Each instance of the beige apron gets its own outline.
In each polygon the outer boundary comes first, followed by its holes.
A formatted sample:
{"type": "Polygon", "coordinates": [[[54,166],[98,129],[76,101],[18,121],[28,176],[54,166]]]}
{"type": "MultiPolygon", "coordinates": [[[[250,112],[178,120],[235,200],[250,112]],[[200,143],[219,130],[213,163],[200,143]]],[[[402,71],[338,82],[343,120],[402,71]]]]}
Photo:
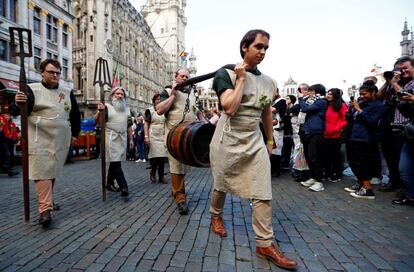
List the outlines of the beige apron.
{"type": "MultiPolygon", "coordinates": [[[[251,73],[247,73],[241,103],[236,115],[233,117],[223,114],[219,120],[212,140],[210,144],[210,161],[212,172],[214,179],[214,189],[224,192],[228,192],[246,198],[265,200],[272,199],[271,185],[270,162],[268,153],[259,126],[263,107],[259,99],[264,96],[271,100],[274,96],[277,86],[276,82],[269,77],[262,74],[257,76],[251,73]]],[[[235,74],[232,70],[227,70],[233,83],[235,81],[235,74]]]]}
{"type": "Polygon", "coordinates": [[[53,179],[57,177],[61,171],[66,160],[70,145],[71,139],[71,132],[69,118],[69,114],[71,107],[70,94],[70,90],[62,88],[54,89],[47,89],[40,83],[28,84],[33,91],[35,99],[35,104],[32,112],[28,119],[28,124],[29,164],[29,178],[35,180],[53,179]]]}
{"type": "Polygon", "coordinates": [[[158,115],[153,106],[148,109],[151,115],[151,122],[149,125],[149,140],[150,140],[148,157],[149,159],[159,157],[167,157],[166,149],[164,143],[164,135],[165,115],[158,115]]]}
{"type": "Polygon", "coordinates": [[[105,138],[106,136],[106,162],[126,161],[127,136],[127,125],[129,109],[126,108],[125,112],[117,112],[111,104],[107,103],[105,104],[108,111],[108,120],[106,123],[105,138]]]}
{"type": "MultiPolygon", "coordinates": [[[[170,109],[166,118],[165,127],[165,147],[166,145],[167,136],[169,132],[175,125],[179,124],[183,117],[183,113],[188,95],[189,94],[178,91],[176,97],[170,109]]],[[[167,149],[170,169],[170,173],[184,175],[190,170],[190,166],[183,164],[178,161],[173,157],[169,153],[167,149]]],[[[189,97],[190,103],[189,107],[190,111],[185,116],[185,121],[195,121],[197,118],[197,114],[198,110],[195,102],[196,98],[192,89],[189,97]]],[[[167,88],[166,90],[170,96],[172,89],[167,88]]]]}

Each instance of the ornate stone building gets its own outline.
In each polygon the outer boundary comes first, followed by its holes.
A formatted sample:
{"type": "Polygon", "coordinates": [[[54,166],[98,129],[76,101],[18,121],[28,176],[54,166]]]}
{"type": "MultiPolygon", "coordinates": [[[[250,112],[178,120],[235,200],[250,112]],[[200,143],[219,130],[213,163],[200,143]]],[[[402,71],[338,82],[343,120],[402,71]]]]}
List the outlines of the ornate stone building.
{"type": "MultiPolygon", "coordinates": [[[[74,31],[73,46],[74,88],[80,107],[85,113],[85,117],[94,112],[100,97],[100,90],[98,86],[93,87],[95,64],[97,58],[102,57],[108,61],[112,81],[118,63],[120,68],[121,85],[126,88],[128,95],[128,104],[134,113],[142,112],[152,104],[151,100],[154,93],[161,91],[164,86],[170,82],[171,65],[170,60],[164,50],[156,41],[150,28],[140,13],[132,6],[128,0],[75,0],[72,5],[75,18],[73,26],[74,31]]],[[[107,96],[110,92],[108,87],[107,96]]]]}
{"type": "Polygon", "coordinates": [[[403,39],[400,43],[402,50],[402,56],[407,56],[414,57],[414,34],[411,27],[411,31],[408,30],[408,26],[407,21],[405,21],[403,31],[401,32],[403,39]],[[410,34],[410,38],[409,36],[410,34]]]}
{"type": "Polygon", "coordinates": [[[186,0],[147,0],[145,4],[142,8],[142,13],[145,19],[148,24],[155,39],[161,47],[167,54],[167,68],[169,71],[169,78],[173,78],[175,71],[180,67],[186,67],[185,59],[181,59],[179,55],[181,52],[185,51],[185,28],[187,23],[187,19],[184,14],[184,10],[186,5],[186,0]]]}
{"type": "Polygon", "coordinates": [[[207,91],[205,91],[203,87],[199,86],[198,88],[199,94],[199,98],[202,105],[204,109],[205,110],[209,111],[212,107],[215,107],[217,109],[219,108],[218,103],[219,105],[218,98],[215,91],[212,88],[212,86],[209,87],[207,91]]]}
{"type": "Polygon", "coordinates": [[[28,82],[41,81],[41,76],[38,70],[38,66],[41,60],[47,58],[54,58],[60,61],[62,65],[62,75],[60,84],[69,88],[73,88],[72,75],[72,29],[71,0],[31,0],[27,1],[19,0],[0,0],[0,7],[0,103],[3,107],[13,99],[13,94],[18,88],[18,84],[20,69],[20,59],[17,57],[12,57],[12,51],[10,43],[9,27],[20,27],[30,29],[32,33],[33,57],[25,59],[25,69],[28,82]]]}
{"type": "Polygon", "coordinates": [[[292,95],[296,96],[297,89],[298,87],[298,83],[291,78],[293,77],[289,77],[289,78],[284,84],[283,88],[279,93],[283,98],[287,96],[288,95],[292,95]]]}

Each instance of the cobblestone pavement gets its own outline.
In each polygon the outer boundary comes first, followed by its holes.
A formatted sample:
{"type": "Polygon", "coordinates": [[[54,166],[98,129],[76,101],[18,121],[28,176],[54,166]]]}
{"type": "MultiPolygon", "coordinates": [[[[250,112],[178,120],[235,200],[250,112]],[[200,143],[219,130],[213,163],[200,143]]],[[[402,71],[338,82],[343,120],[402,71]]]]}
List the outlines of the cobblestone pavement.
{"type": "MultiPolygon", "coordinates": [[[[0,177],[0,271],[227,271],[281,271],[275,265],[256,257],[254,238],[251,223],[251,208],[248,200],[227,196],[224,214],[225,224],[229,234],[227,238],[220,238],[210,231],[209,201],[212,179],[209,169],[193,169],[189,175],[186,182],[190,212],[189,216],[180,216],[170,195],[170,185],[149,183],[147,163],[124,162],[123,166],[129,185],[130,195],[125,201],[116,193],[108,192],[107,202],[101,202],[100,173],[100,161],[92,160],[66,165],[64,169],[64,177],[58,179],[55,190],[55,201],[61,205],[61,210],[53,213],[53,227],[45,232],[36,223],[38,218],[34,190],[31,182],[31,223],[23,223],[23,213],[21,175],[16,178],[0,177]]],[[[390,204],[394,193],[378,193],[375,201],[354,199],[342,190],[344,186],[351,184],[351,180],[327,184],[324,192],[317,193],[309,191],[295,182],[285,173],[281,178],[273,179],[273,224],[277,241],[284,252],[299,262],[298,271],[414,271],[414,207],[397,207],[390,204]]]]}

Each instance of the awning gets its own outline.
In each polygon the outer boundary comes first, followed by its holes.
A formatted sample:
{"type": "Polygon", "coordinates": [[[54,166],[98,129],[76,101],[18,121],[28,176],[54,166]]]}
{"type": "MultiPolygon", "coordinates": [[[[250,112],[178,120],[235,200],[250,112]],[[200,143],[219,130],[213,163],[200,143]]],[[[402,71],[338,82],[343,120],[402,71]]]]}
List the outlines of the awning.
{"type": "Polygon", "coordinates": [[[19,89],[19,82],[12,80],[1,78],[0,79],[0,92],[3,91],[7,91],[5,92],[15,94],[19,89]]]}

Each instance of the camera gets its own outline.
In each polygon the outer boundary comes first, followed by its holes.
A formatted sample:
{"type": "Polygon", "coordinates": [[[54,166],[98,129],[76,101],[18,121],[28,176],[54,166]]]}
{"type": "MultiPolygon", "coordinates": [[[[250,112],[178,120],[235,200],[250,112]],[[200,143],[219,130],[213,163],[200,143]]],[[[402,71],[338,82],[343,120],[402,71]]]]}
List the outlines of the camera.
{"type": "Polygon", "coordinates": [[[383,76],[386,81],[390,81],[394,76],[395,72],[397,72],[401,73],[401,69],[397,68],[395,68],[391,71],[385,71],[383,74],[383,76]]]}
{"type": "Polygon", "coordinates": [[[409,94],[413,94],[414,92],[414,90],[412,89],[402,89],[401,91],[396,93],[396,94],[398,97],[402,97],[407,95],[409,94]]]}

